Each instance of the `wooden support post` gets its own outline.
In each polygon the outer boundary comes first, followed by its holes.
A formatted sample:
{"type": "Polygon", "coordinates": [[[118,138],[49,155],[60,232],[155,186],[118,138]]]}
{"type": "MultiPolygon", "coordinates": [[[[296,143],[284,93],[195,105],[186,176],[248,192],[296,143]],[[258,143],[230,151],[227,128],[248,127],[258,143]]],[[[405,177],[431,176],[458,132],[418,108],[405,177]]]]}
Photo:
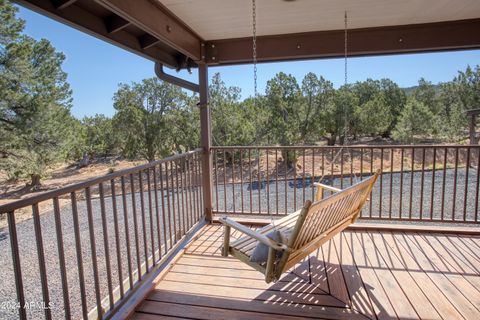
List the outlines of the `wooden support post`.
{"type": "Polygon", "coordinates": [[[231,227],[227,225],[225,225],[224,228],[224,242],[222,251],[222,255],[225,257],[228,257],[228,252],[230,240],[231,227]]]}
{"type": "Polygon", "coordinates": [[[200,100],[199,104],[200,110],[201,134],[201,145],[204,150],[203,156],[202,169],[203,200],[204,204],[204,213],[207,221],[212,221],[212,184],[213,186],[212,177],[212,158],[210,150],[212,138],[211,137],[211,124],[210,109],[208,103],[208,68],[206,64],[201,63],[199,66],[199,89],[200,100]]]}
{"type": "Polygon", "coordinates": [[[267,262],[266,268],[265,279],[267,283],[270,283],[275,277],[274,272],[275,270],[274,269],[276,257],[276,251],[274,248],[270,247],[269,248],[267,262]]]}

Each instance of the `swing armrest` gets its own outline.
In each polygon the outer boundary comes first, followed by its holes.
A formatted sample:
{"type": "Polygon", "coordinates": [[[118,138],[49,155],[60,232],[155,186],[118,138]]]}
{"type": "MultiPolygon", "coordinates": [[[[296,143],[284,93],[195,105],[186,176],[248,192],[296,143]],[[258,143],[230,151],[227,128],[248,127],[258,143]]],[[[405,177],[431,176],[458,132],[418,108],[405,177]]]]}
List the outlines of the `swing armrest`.
{"type": "Polygon", "coordinates": [[[276,250],[281,251],[288,251],[290,250],[287,245],[277,242],[260,233],[253,230],[233,220],[226,217],[222,217],[218,219],[221,223],[243,233],[248,236],[255,239],[260,242],[276,250]]]}
{"type": "Polygon", "coordinates": [[[313,185],[319,188],[325,189],[333,192],[339,192],[343,190],[335,187],[320,183],[314,183],[313,185]]]}

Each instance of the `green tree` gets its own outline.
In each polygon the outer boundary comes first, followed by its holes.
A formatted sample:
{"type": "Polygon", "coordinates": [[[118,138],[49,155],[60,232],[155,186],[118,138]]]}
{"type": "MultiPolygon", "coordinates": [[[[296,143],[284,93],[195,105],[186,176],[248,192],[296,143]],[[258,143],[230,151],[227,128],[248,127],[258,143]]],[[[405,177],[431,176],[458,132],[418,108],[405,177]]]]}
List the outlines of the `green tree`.
{"type": "Polygon", "coordinates": [[[303,102],[300,106],[300,140],[304,143],[314,143],[325,134],[325,130],[322,124],[322,116],[327,109],[332,105],[335,92],[332,83],[321,76],[319,78],[313,73],[309,73],[303,78],[301,87],[303,98],[303,102]]]}
{"type": "Polygon", "coordinates": [[[194,149],[198,147],[200,143],[200,111],[196,104],[198,100],[195,96],[187,97],[185,105],[179,108],[174,108],[167,116],[167,122],[170,127],[170,138],[172,142],[172,146],[175,153],[183,153],[194,149]]]}
{"type": "MultiPolygon", "coordinates": [[[[255,106],[253,99],[249,98],[240,102],[241,95],[241,91],[239,87],[227,87],[221,78],[219,72],[213,75],[209,88],[212,123],[212,136],[213,144],[219,146],[227,146],[259,144],[265,138],[261,135],[262,129],[257,124],[261,123],[262,116],[261,97],[257,98],[255,106]]],[[[225,160],[229,162],[233,159],[239,160],[240,156],[238,151],[227,151],[225,154],[225,160]]]]}
{"type": "Polygon", "coordinates": [[[434,116],[430,109],[423,103],[411,97],[407,103],[400,116],[398,123],[392,133],[393,139],[404,142],[413,142],[416,137],[431,134],[433,131],[433,126],[434,116]]]}
{"type": "MultiPolygon", "coordinates": [[[[272,79],[267,82],[266,93],[266,97],[270,112],[269,124],[272,128],[271,132],[280,145],[285,146],[289,146],[294,145],[300,142],[302,137],[299,130],[301,121],[300,116],[301,100],[302,96],[299,86],[295,77],[281,72],[272,79]]],[[[294,152],[286,151],[282,151],[282,156],[287,166],[291,168],[296,160],[294,152]]]]}
{"type": "Polygon", "coordinates": [[[381,91],[386,102],[386,106],[389,110],[391,115],[391,122],[387,129],[383,134],[389,136],[397,123],[400,115],[405,105],[407,100],[407,96],[404,90],[401,89],[396,83],[389,79],[384,79],[380,80],[381,91]]]}
{"type": "MultiPolygon", "coordinates": [[[[357,82],[352,86],[352,90],[358,98],[359,107],[356,111],[358,116],[362,115],[365,122],[367,116],[366,113],[375,110],[381,111],[379,115],[376,115],[377,121],[380,121],[379,126],[383,130],[378,130],[369,126],[362,125],[361,123],[352,123],[350,129],[353,133],[368,134],[381,134],[385,136],[389,136],[396,123],[401,111],[406,103],[406,95],[402,89],[395,83],[389,79],[376,80],[368,79],[362,82],[357,82]],[[372,105],[373,99],[382,104],[376,106],[372,105]],[[360,112],[365,108],[365,113],[360,112]],[[386,116],[380,119],[380,115],[386,116]],[[389,122],[386,127],[386,122],[389,122]],[[386,109],[380,109],[380,107],[384,108],[386,109]]],[[[374,122],[370,122],[370,125],[377,126],[374,122]]]]}
{"type": "Polygon", "coordinates": [[[354,110],[358,107],[359,100],[356,94],[348,87],[344,86],[337,90],[336,91],[334,96],[333,103],[328,104],[326,109],[323,115],[323,119],[322,123],[328,135],[328,145],[334,145],[338,137],[340,144],[344,144],[346,136],[352,133],[352,129],[356,122],[354,110]]]}
{"type": "Polygon", "coordinates": [[[107,157],[115,152],[116,142],[116,135],[113,129],[112,119],[102,114],[96,114],[95,116],[89,117],[84,117],[81,122],[83,127],[85,143],[84,152],[89,158],[93,158],[99,156],[107,157]]]}
{"type": "Polygon", "coordinates": [[[437,97],[437,93],[435,87],[430,81],[426,81],[423,77],[418,81],[418,85],[413,93],[413,97],[418,101],[424,104],[434,115],[438,114],[440,106],[437,97]]]}
{"type": "Polygon", "coordinates": [[[465,71],[459,71],[458,74],[452,81],[441,84],[438,98],[440,107],[438,118],[438,133],[441,138],[448,141],[457,141],[465,137],[465,131],[467,127],[468,120],[465,111],[475,108],[480,105],[480,68],[478,65],[473,69],[468,66],[465,71]]]}
{"type": "Polygon", "coordinates": [[[369,78],[364,81],[359,81],[352,85],[351,88],[352,92],[357,96],[359,105],[362,105],[373,99],[373,98],[381,93],[381,85],[379,80],[374,80],[369,78]]]}
{"type": "Polygon", "coordinates": [[[118,89],[114,96],[114,106],[116,113],[113,119],[114,127],[115,131],[119,134],[120,145],[123,155],[129,158],[133,158],[140,156],[149,161],[153,161],[158,157],[163,157],[174,152],[174,147],[173,136],[171,132],[172,127],[171,122],[176,118],[169,116],[175,110],[183,110],[187,108],[188,102],[186,94],[177,86],[163,82],[154,77],[150,79],[144,79],[141,83],[125,84],[120,84],[118,89]]]}
{"type": "MultiPolygon", "coordinates": [[[[5,0],[0,0],[0,21],[3,21],[0,25],[0,47],[2,51],[5,50],[5,47],[14,42],[18,41],[19,35],[23,30],[25,26],[25,21],[16,17],[16,14],[18,10],[17,8],[10,4],[10,2],[5,0]]],[[[4,63],[4,61],[1,62],[4,63]]]]}
{"type": "Polygon", "coordinates": [[[372,136],[373,135],[378,135],[387,132],[392,122],[393,116],[391,110],[388,105],[384,95],[379,93],[366,102],[361,106],[357,106],[355,109],[355,118],[359,120],[357,125],[362,133],[372,136]]]}
{"type": "Polygon", "coordinates": [[[240,102],[240,88],[236,87],[227,87],[221,79],[220,74],[216,73],[212,78],[209,88],[211,112],[212,118],[212,127],[213,143],[216,145],[250,145],[256,140],[256,128],[252,119],[253,110],[251,102],[240,102]]]}
{"type": "Polygon", "coordinates": [[[251,145],[270,145],[276,142],[271,133],[271,126],[269,126],[270,113],[270,109],[268,106],[267,99],[265,95],[257,95],[256,99],[255,97],[250,97],[240,102],[243,106],[245,113],[245,123],[247,123],[253,137],[254,141],[249,144],[251,145]]]}
{"type": "Polygon", "coordinates": [[[46,40],[37,41],[21,33],[25,23],[15,17],[17,9],[8,2],[0,0],[0,15],[2,22],[0,29],[0,133],[2,137],[0,144],[0,168],[6,171],[11,178],[30,177],[30,187],[37,188],[40,184],[40,179],[51,165],[65,160],[71,147],[73,133],[71,129],[74,120],[69,111],[71,104],[71,92],[67,80],[67,74],[62,70],[61,65],[65,58],[63,54],[56,51],[54,47],[46,40]]]}
{"type": "Polygon", "coordinates": [[[84,155],[86,155],[85,151],[86,145],[85,128],[81,120],[76,119],[78,118],[71,117],[70,121],[68,121],[69,125],[69,130],[68,143],[65,147],[65,151],[66,159],[64,160],[71,161],[78,161],[83,158],[84,155]]]}
{"type": "Polygon", "coordinates": [[[467,125],[467,118],[464,112],[463,106],[460,99],[458,91],[458,84],[453,81],[440,84],[440,90],[438,99],[439,103],[439,111],[437,119],[438,133],[438,137],[447,141],[454,141],[460,139],[464,134],[464,130],[467,125]]]}
{"type": "Polygon", "coordinates": [[[480,65],[477,65],[473,70],[469,65],[465,71],[459,71],[457,76],[454,78],[453,83],[456,84],[457,94],[460,101],[463,107],[463,110],[468,110],[478,108],[480,107],[480,65]]]}

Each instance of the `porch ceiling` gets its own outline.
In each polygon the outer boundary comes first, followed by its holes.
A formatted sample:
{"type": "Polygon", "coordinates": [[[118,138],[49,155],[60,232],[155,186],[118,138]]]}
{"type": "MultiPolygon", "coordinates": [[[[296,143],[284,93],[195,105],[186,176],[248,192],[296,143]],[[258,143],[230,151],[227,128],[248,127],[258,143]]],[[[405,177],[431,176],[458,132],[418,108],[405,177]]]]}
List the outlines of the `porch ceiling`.
{"type": "MultiPolygon", "coordinates": [[[[258,48],[258,62],[337,57],[344,55],[344,11],[348,10],[348,51],[350,56],[467,49],[480,48],[480,1],[476,0],[304,0],[292,1],[278,0],[257,0],[258,48]]],[[[213,65],[251,63],[251,22],[251,0],[14,0],[25,6],[148,59],[179,69],[202,63],[213,65]]]]}
{"type": "MultiPolygon", "coordinates": [[[[298,0],[294,1],[276,0],[257,0],[257,32],[258,36],[267,35],[276,35],[319,31],[338,30],[344,28],[344,10],[348,11],[348,27],[354,29],[428,23],[446,21],[471,19],[480,17],[480,1],[476,0],[337,0],[298,0]]],[[[213,40],[250,37],[252,33],[252,15],[251,0],[158,0],[166,7],[193,29],[205,40],[213,40]]]]}

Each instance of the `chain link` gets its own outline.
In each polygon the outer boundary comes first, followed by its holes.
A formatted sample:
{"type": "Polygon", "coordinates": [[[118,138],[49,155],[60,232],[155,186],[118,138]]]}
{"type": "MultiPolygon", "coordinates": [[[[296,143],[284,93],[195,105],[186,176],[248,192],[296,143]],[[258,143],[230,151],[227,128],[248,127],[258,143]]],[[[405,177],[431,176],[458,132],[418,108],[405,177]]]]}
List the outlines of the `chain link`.
{"type": "MultiPolygon", "coordinates": [[[[347,11],[345,11],[344,18],[344,90],[348,90],[348,55],[348,36],[347,11]]],[[[348,116],[347,107],[345,104],[343,108],[344,118],[344,129],[343,133],[344,135],[344,139],[343,144],[348,144],[349,129],[350,125],[348,120],[348,116]]]]}
{"type": "Polygon", "coordinates": [[[254,97],[253,102],[254,106],[256,106],[257,94],[257,58],[256,27],[256,1],[252,0],[252,16],[253,36],[252,40],[253,48],[253,61],[254,81],[254,97]]]}
{"type": "Polygon", "coordinates": [[[348,54],[348,28],[347,11],[345,11],[344,20],[344,78],[345,86],[347,86],[348,82],[348,74],[347,70],[348,66],[347,60],[348,54]]]}
{"type": "MultiPolygon", "coordinates": [[[[257,93],[257,59],[256,26],[256,0],[252,0],[252,18],[253,34],[252,41],[253,53],[252,51],[253,57],[253,63],[254,69],[253,67],[254,75],[254,91],[253,106],[256,107],[257,93]]],[[[275,220],[273,216],[269,211],[268,214],[271,220],[271,224],[272,224],[274,230],[277,230],[275,223],[275,220]]],[[[260,153],[258,158],[260,162],[260,153]]],[[[260,169],[260,165],[259,163],[259,167],[260,169]]]]}

